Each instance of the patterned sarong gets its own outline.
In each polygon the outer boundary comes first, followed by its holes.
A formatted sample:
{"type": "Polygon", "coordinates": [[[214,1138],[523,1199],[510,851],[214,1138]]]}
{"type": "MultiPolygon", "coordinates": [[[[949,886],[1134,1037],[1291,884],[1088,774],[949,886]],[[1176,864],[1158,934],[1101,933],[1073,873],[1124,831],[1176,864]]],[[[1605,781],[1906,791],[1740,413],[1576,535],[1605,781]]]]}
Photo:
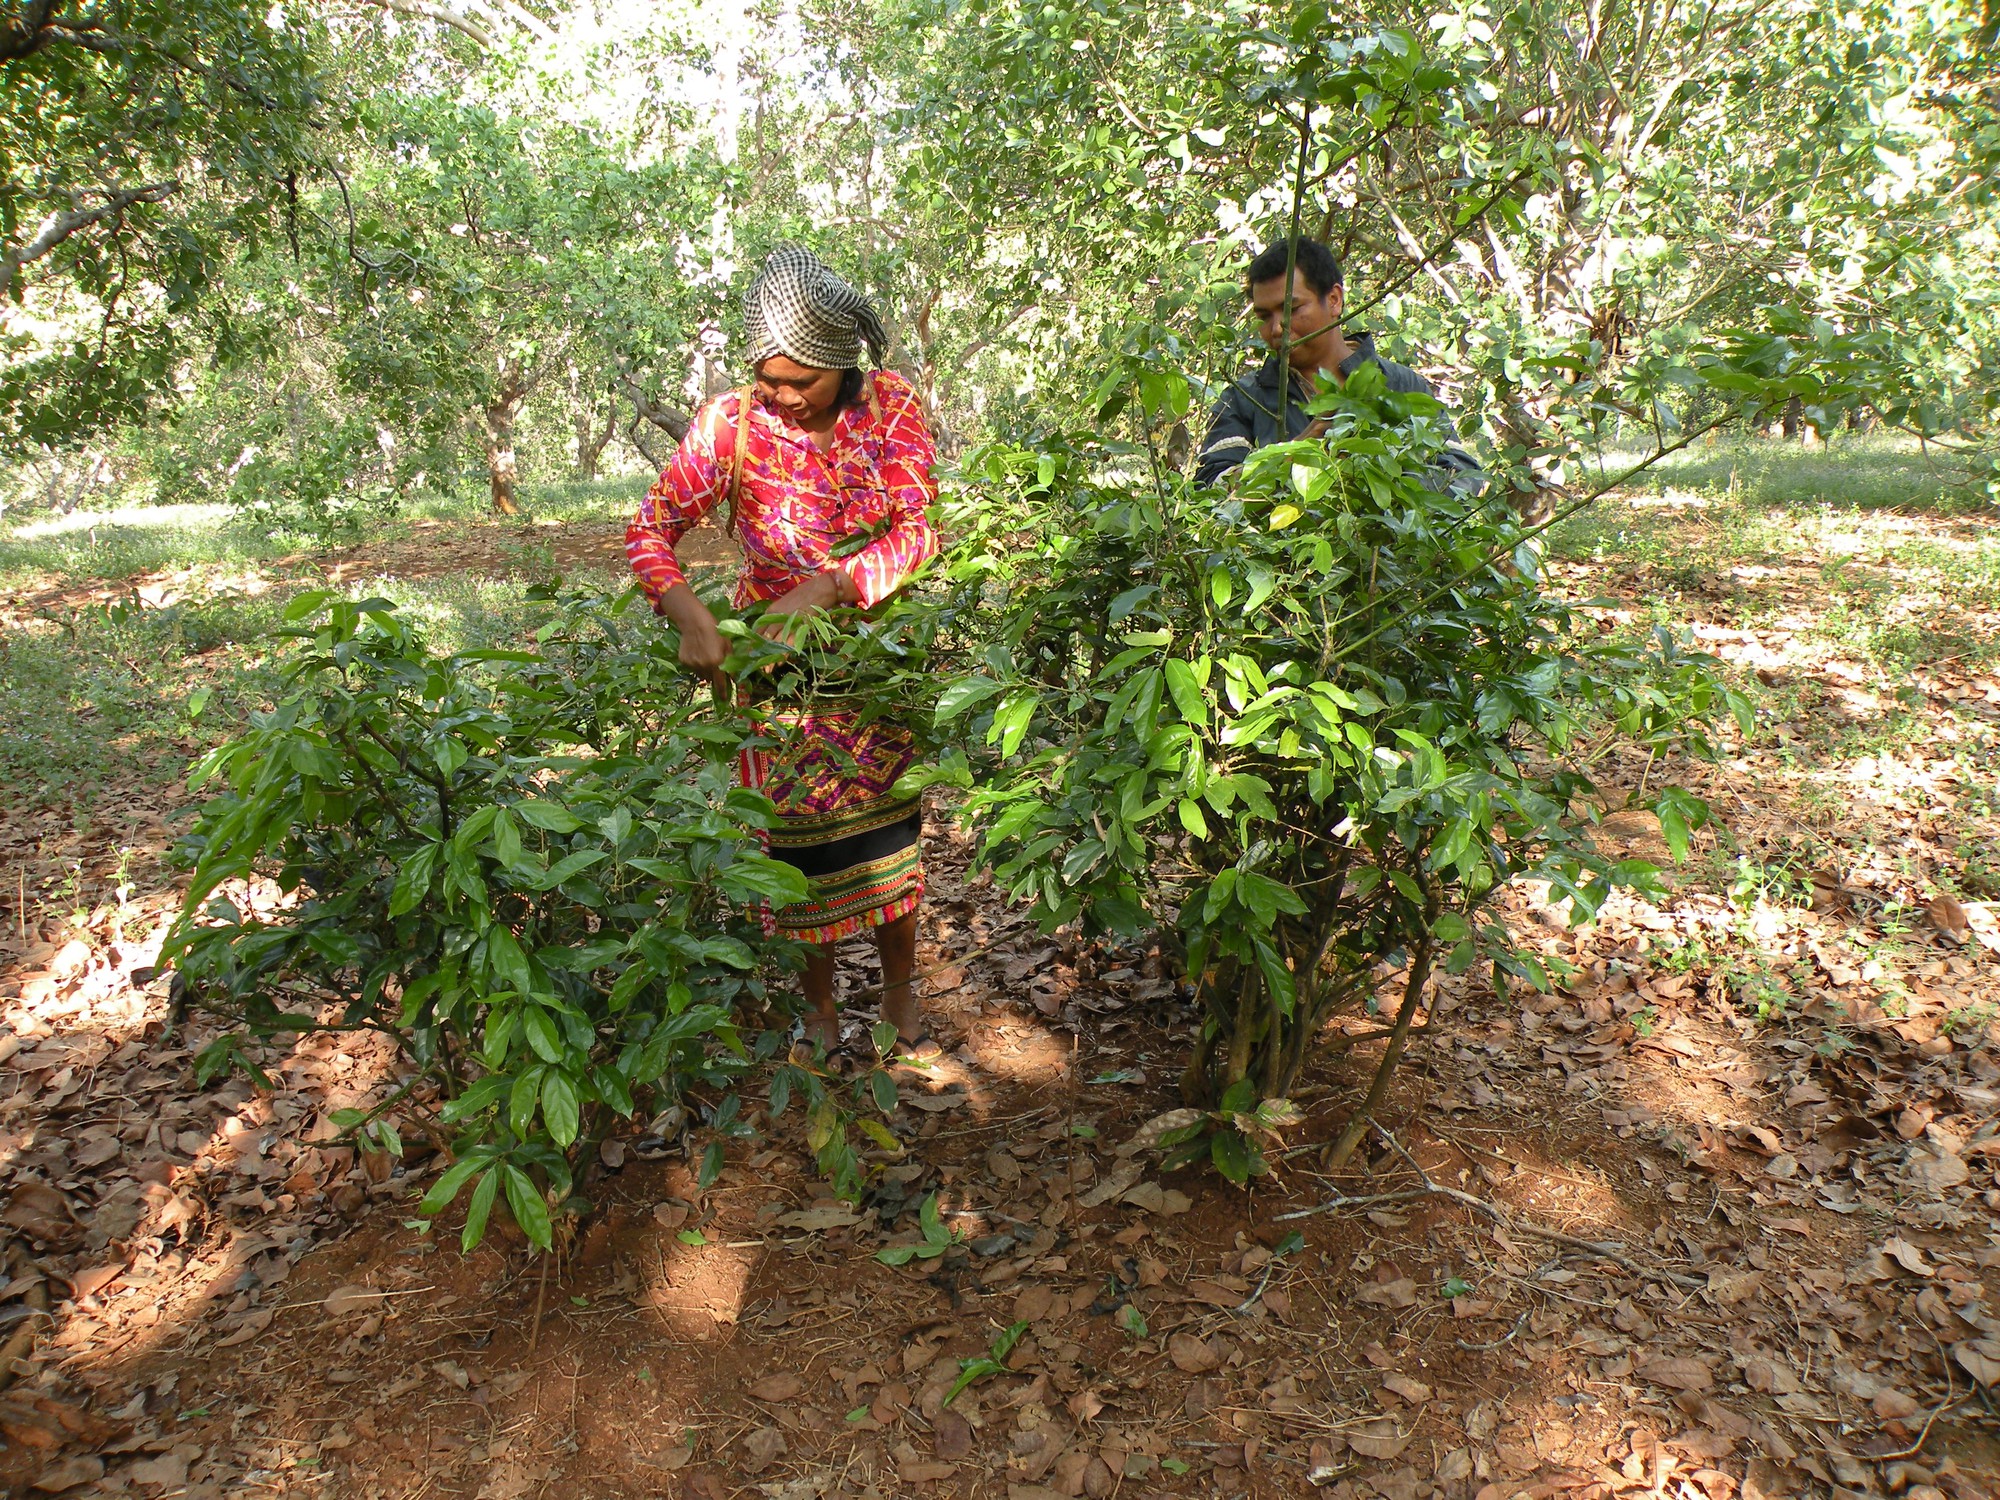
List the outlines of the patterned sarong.
{"type": "Polygon", "coordinates": [[[810,709],[778,709],[769,718],[774,737],[785,742],[779,751],[745,751],[739,765],[744,785],[763,790],[777,806],[780,822],[770,835],[770,854],[795,866],[808,878],[810,900],[774,912],[775,930],[799,940],[824,944],[899,918],[917,908],[923,895],[920,798],[896,796],[894,786],[915,759],[916,745],[908,730],[881,719],[863,722],[864,715],[835,699],[816,701],[810,709]]]}

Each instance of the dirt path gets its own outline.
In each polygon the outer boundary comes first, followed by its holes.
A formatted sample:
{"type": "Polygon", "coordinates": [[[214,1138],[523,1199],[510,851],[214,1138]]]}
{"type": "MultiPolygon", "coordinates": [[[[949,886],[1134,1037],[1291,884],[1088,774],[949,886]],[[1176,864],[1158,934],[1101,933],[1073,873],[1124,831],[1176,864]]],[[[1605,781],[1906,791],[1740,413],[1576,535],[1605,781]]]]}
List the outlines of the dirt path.
{"type": "MultiPolygon", "coordinates": [[[[175,1030],[149,970],[174,884],[164,865],[130,866],[122,902],[80,876],[78,916],[0,940],[0,1166],[10,1281],[0,1293],[0,1331],[27,1330],[0,1404],[0,1479],[15,1493],[359,1497],[720,1496],[1378,1495],[1398,1500],[1627,1495],[1699,1500],[1889,1491],[1966,1500],[2000,1491],[1988,1386],[2000,1378],[2000,1065],[1985,1038],[2000,931],[1976,901],[1882,939],[1883,904],[1925,848],[1947,859],[1953,831],[1914,785],[1811,818],[1830,882],[1793,901],[1732,898],[1692,866],[1663,906],[1622,899],[1577,933],[1524,891],[1507,919],[1577,977],[1554,996],[1496,996],[1482,975],[1441,980],[1369,1159],[1333,1181],[1304,1149],[1248,1194],[1125,1148],[1144,1121],[1168,1107],[1190,1017],[1148,953],[1046,941],[964,873],[965,851],[935,818],[922,969],[951,1055],[933,1078],[905,1077],[897,1136],[858,1212],[830,1202],[810,1165],[796,1108],[733,1149],[722,1180],[698,1192],[676,1133],[663,1155],[621,1136],[587,1193],[602,1207],[546,1285],[518,1242],[498,1234],[470,1258],[403,1225],[436,1158],[357,1158],[326,1117],[387,1090],[389,1058],[350,1038],[315,1041],[270,1062],[280,1088],[196,1087],[189,1062],[203,1032],[175,1030]],[[959,1243],[939,1260],[894,1270],[875,1259],[933,1193],[959,1243]],[[1016,1321],[1029,1326],[998,1372],[944,1402],[962,1367],[1016,1321]],[[1784,1024],[1755,1025],[1755,983],[1783,983],[1784,1024]]],[[[1780,737],[1708,772],[1710,797],[1745,848],[1803,821],[1780,737]]],[[[1376,1047],[1332,1033],[1302,1095],[1302,1143],[1326,1140],[1365,1081],[1376,1047]]],[[[159,840],[167,808],[133,804],[123,842],[159,840]]],[[[346,579],[421,562],[403,554],[340,560],[346,579]]],[[[1628,818],[1612,834],[1644,853],[1657,834],[1628,818]]],[[[1798,652],[1781,667],[1811,685],[1834,681],[1798,652]]],[[[580,531],[564,545],[594,558],[616,539],[580,531]]],[[[872,982],[858,944],[845,971],[850,987],[872,982]]]]}

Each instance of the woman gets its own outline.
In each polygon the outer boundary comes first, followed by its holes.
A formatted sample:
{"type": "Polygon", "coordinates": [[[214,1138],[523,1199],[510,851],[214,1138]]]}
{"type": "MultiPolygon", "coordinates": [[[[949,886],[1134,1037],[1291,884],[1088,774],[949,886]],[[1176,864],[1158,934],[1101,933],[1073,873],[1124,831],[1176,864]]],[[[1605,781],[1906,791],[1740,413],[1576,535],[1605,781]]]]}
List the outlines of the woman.
{"type": "MultiPolygon", "coordinates": [[[[872,305],[808,251],[788,246],[773,253],[748,293],[745,326],[754,385],[707,402],[627,530],[627,552],[642,589],[681,632],[681,663],[713,678],[729,653],[712,614],[685,582],[674,546],[705,513],[726,502],[744,559],[733,602],[764,604],[767,635],[786,629],[786,619],[842,606],[870,607],[894,592],[938,547],[926,513],[937,489],[930,473],[935,450],[911,384],[891,371],[860,372],[863,349],[879,364],[885,335],[872,305]],[[843,543],[876,531],[876,539],[838,559],[843,543]]],[[[883,969],[882,1017],[893,1022],[912,1060],[933,1060],[940,1048],[924,1031],[911,987],[918,907],[922,894],[920,802],[892,791],[916,753],[910,732],[881,718],[871,721],[834,700],[778,715],[785,750],[743,756],[744,784],[763,788],[780,812],[771,851],[807,875],[811,899],[775,913],[778,930],[814,945],[804,975],[807,1039],[833,1056],[841,1045],[833,982],[835,942],[872,927],[883,969]]]]}

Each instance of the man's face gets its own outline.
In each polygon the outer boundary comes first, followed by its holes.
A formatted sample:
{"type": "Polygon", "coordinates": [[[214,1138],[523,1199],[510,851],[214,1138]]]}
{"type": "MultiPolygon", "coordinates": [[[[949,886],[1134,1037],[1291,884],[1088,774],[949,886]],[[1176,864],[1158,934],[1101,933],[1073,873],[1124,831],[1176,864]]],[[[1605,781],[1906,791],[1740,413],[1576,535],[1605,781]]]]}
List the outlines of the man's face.
{"type": "MultiPolygon", "coordinates": [[[[1332,343],[1329,332],[1337,326],[1343,309],[1344,288],[1336,286],[1322,297],[1301,277],[1295,277],[1291,309],[1292,367],[1299,369],[1322,368],[1332,343]]],[[[1260,339],[1275,352],[1283,345],[1285,337],[1285,281],[1282,276],[1252,284],[1250,291],[1251,308],[1260,339]]]]}

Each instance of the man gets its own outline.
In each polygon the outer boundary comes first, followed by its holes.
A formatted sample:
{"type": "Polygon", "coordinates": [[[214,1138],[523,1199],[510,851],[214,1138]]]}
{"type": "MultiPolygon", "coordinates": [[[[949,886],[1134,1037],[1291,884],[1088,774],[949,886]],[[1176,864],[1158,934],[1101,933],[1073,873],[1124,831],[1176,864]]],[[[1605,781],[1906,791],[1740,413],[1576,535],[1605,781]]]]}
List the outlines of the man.
{"type": "MultiPolygon", "coordinates": [[[[1348,334],[1339,326],[1344,304],[1344,276],[1338,259],[1324,243],[1302,238],[1297,243],[1293,283],[1288,300],[1286,278],[1289,245],[1284,239],[1271,244],[1250,263],[1246,278],[1250,305],[1262,342],[1273,351],[1259,370],[1235,383],[1217,405],[1195,469],[1197,482],[1214,483],[1243,462],[1254,448],[1280,441],[1279,364],[1286,333],[1286,303],[1290,301],[1290,400],[1284,403],[1284,439],[1305,436],[1312,420],[1305,408],[1317,390],[1317,377],[1322,373],[1340,384],[1364,362],[1380,367],[1390,391],[1436,395],[1429,381],[1416,371],[1376,354],[1371,333],[1348,334]]],[[[1471,456],[1452,446],[1437,461],[1447,483],[1463,473],[1476,485],[1484,480],[1471,456]]]]}

